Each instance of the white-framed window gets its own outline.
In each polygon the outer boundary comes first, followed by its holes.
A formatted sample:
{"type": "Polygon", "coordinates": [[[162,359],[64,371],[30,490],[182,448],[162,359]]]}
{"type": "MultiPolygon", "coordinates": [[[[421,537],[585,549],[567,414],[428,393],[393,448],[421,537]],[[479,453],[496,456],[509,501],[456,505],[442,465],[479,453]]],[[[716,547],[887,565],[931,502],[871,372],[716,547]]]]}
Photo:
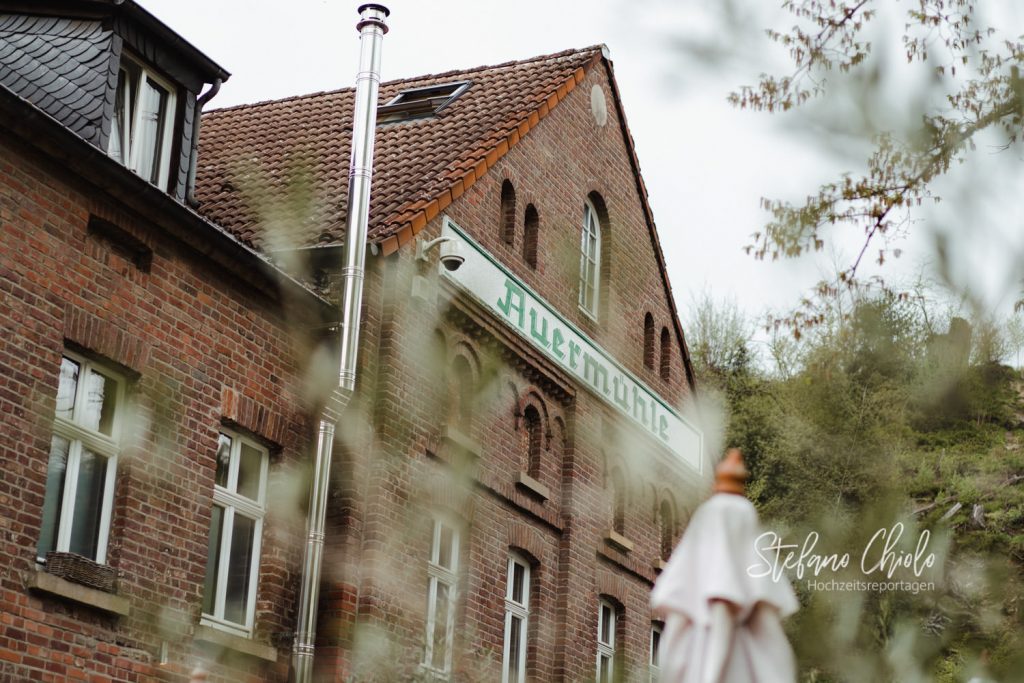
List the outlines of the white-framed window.
{"type": "Polygon", "coordinates": [[[660,654],[660,647],[662,632],[662,627],[658,624],[653,624],[651,631],[649,667],[649,677],[650,683],[658,683],[661,675],[660,654]]]}
{"type": "Polygon", "coordinates": [[[115,484],[119,437],[124,408],[124,378],[75,353],[65,351],[61,362],[40,535],[37,547],[37,559],[43,563],[49,551],[73,552],[100,563],[105,563],[115,484]]]}
{"type": "Polygon", "coordinates": [[[615,666],[615,641],[618,615],[616,605],[605,599],[601,599],[599,605],[597,656],[597,670],[596,683],[610,683],[614,680],[615,666]]]}
{"type": "Polygon", "coordinates": [[[219,436],[213,501],[202,609],[202,623],[245,636],[251,635],[254,621],[262,530],[264,516],[269,459],[267,450],[254,442],[230,431],[222,430],[219,436]]]}
{"type": "Polygon", "coordinates": [[[459,550],[460,538],[458,528],[445,519],[433,519],[431,551],[428,562],[428,583],[426,633],[423,666],[438,675],[447,678],[451,670],[455,613],[457,594],[459,550]]]}
{"type": "Polygon", "coordinates": [[[108,154],[150,182],[165,190],[168,183],[176,106],[175,86],[125,54],[121,60],[108,148],[108,154]]]}
{"type": "Polygon", "coordinates": [[[584,205],[582,237],[581,241],[579,305],[582,310],[592,317],[596,319],[598,314],[598,306],[600,275],[601,251],[601,236],[599,218],[596,210],[590,202],[586,201],[584,205]]]}
{"type": "Polygon", "coordinates": [[[526,683],[526,661],[530,587],[530,565],[522,556],[512,553],[508,560],[505,605],[505,617],[502,683],[526,683]]]}

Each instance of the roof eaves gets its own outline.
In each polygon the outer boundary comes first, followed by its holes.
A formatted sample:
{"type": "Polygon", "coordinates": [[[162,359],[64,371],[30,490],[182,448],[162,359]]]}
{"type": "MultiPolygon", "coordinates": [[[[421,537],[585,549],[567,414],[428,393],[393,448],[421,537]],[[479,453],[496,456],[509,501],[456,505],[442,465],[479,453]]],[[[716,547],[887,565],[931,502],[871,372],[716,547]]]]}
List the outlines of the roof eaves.
{"type": "Polygon", "coordinates": [[[163,40],[186,56],[191,61],[207,72],[208,77],[227,81],[231,74],[192,44],[148,11],[134,0],[114,0],[111,4],[120,8],[141,24],[158,35],[163,40]]]}
{"type": "MultiPolygon", "coordinates": [[[[399,247],[408,242],[453,201],[464,193],[506,154],[585,78],[588,70],[601,59],[602,54],[599,48],[588,48],[579,52],[593,51],[593,56],[541,100],[537,106],[506,126],[503,132],[496,135],[492,144],[485,148],[478,148],[467,158],[460,161],[458,165],[469,168],[463,175],[455,177],[436,195],[429,201],[417,208],[415,203],[400,206],[384,224],[391,234],[377,242],[384,256],[397,252],[399,247]]],[[[560,53],[568,56],[574,52],[560,53]]]]}

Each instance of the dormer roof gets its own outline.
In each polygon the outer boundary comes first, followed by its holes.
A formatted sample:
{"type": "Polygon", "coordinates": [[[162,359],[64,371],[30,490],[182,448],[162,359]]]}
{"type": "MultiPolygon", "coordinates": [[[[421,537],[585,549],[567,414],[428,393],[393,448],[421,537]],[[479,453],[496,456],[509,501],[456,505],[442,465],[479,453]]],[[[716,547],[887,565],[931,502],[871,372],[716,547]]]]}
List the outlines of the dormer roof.
{"type": "Polygon", "coordinates": [[[45,112],[92,144],[106,148],[122,51],[127,48],[158,68],[189,92],[198,93],[205,83],[227,79],[230,74],[132,0],[41,0],[23,1],[0,0],[0,84],[45,112]]]}

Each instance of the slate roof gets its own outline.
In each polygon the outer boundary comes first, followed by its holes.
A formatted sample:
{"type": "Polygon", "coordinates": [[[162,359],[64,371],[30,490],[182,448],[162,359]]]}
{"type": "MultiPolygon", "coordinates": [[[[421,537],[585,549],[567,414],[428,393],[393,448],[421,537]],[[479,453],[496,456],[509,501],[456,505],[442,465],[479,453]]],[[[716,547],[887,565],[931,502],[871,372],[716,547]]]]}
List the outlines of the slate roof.
{"type": "MultiPolygon", "coordinates": [[[[339,244],[344,234],[354,90],[345,89],[211,111],[203,115],[196,192],[201,212],[250,245],[267,250],[291,247],[339,244]]],[[[382,83],[379,102],[383,105],[402,90],[469,79],[471,87],[434,117],[377,126],[369,236],[387,255],[409,240],[511,148],[583,79],[587,69],[601,60],[601,45],[519,61],[382,83]]]]}
{"type": "Polygon", "coordinates": [[[51,17],[38,17],[19,15],[0,15],[0,82],[13,92],[36,106],[91,143],[98,145],[102,137],[108,93],[112,93],[117,76],[117,64],[111,59],[113,34],[98,21],[51,17]]]}

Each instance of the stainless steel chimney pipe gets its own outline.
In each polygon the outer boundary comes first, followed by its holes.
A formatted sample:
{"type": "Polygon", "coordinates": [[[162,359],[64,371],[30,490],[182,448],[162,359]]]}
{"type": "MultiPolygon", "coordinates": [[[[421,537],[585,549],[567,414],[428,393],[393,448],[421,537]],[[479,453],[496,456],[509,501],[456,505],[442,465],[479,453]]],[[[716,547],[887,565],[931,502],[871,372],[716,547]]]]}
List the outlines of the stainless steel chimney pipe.
{"type": "Polygon", "coordinates": [[[341,273],[343,291],[338,386],[327,403],[320,419],[310,492],[305,553],[293,656],[294,677],[295,683],[310,683],[312,679],[325,523],[332,452],[336,426],[355,389],[360,324],[377,107],[380,77],[380,54],[382,39],[387,30],[386,19],[390,12],[384,5],[365,4],[359,7],[360,64],[356,82],[344,257],[341,273]]]}

